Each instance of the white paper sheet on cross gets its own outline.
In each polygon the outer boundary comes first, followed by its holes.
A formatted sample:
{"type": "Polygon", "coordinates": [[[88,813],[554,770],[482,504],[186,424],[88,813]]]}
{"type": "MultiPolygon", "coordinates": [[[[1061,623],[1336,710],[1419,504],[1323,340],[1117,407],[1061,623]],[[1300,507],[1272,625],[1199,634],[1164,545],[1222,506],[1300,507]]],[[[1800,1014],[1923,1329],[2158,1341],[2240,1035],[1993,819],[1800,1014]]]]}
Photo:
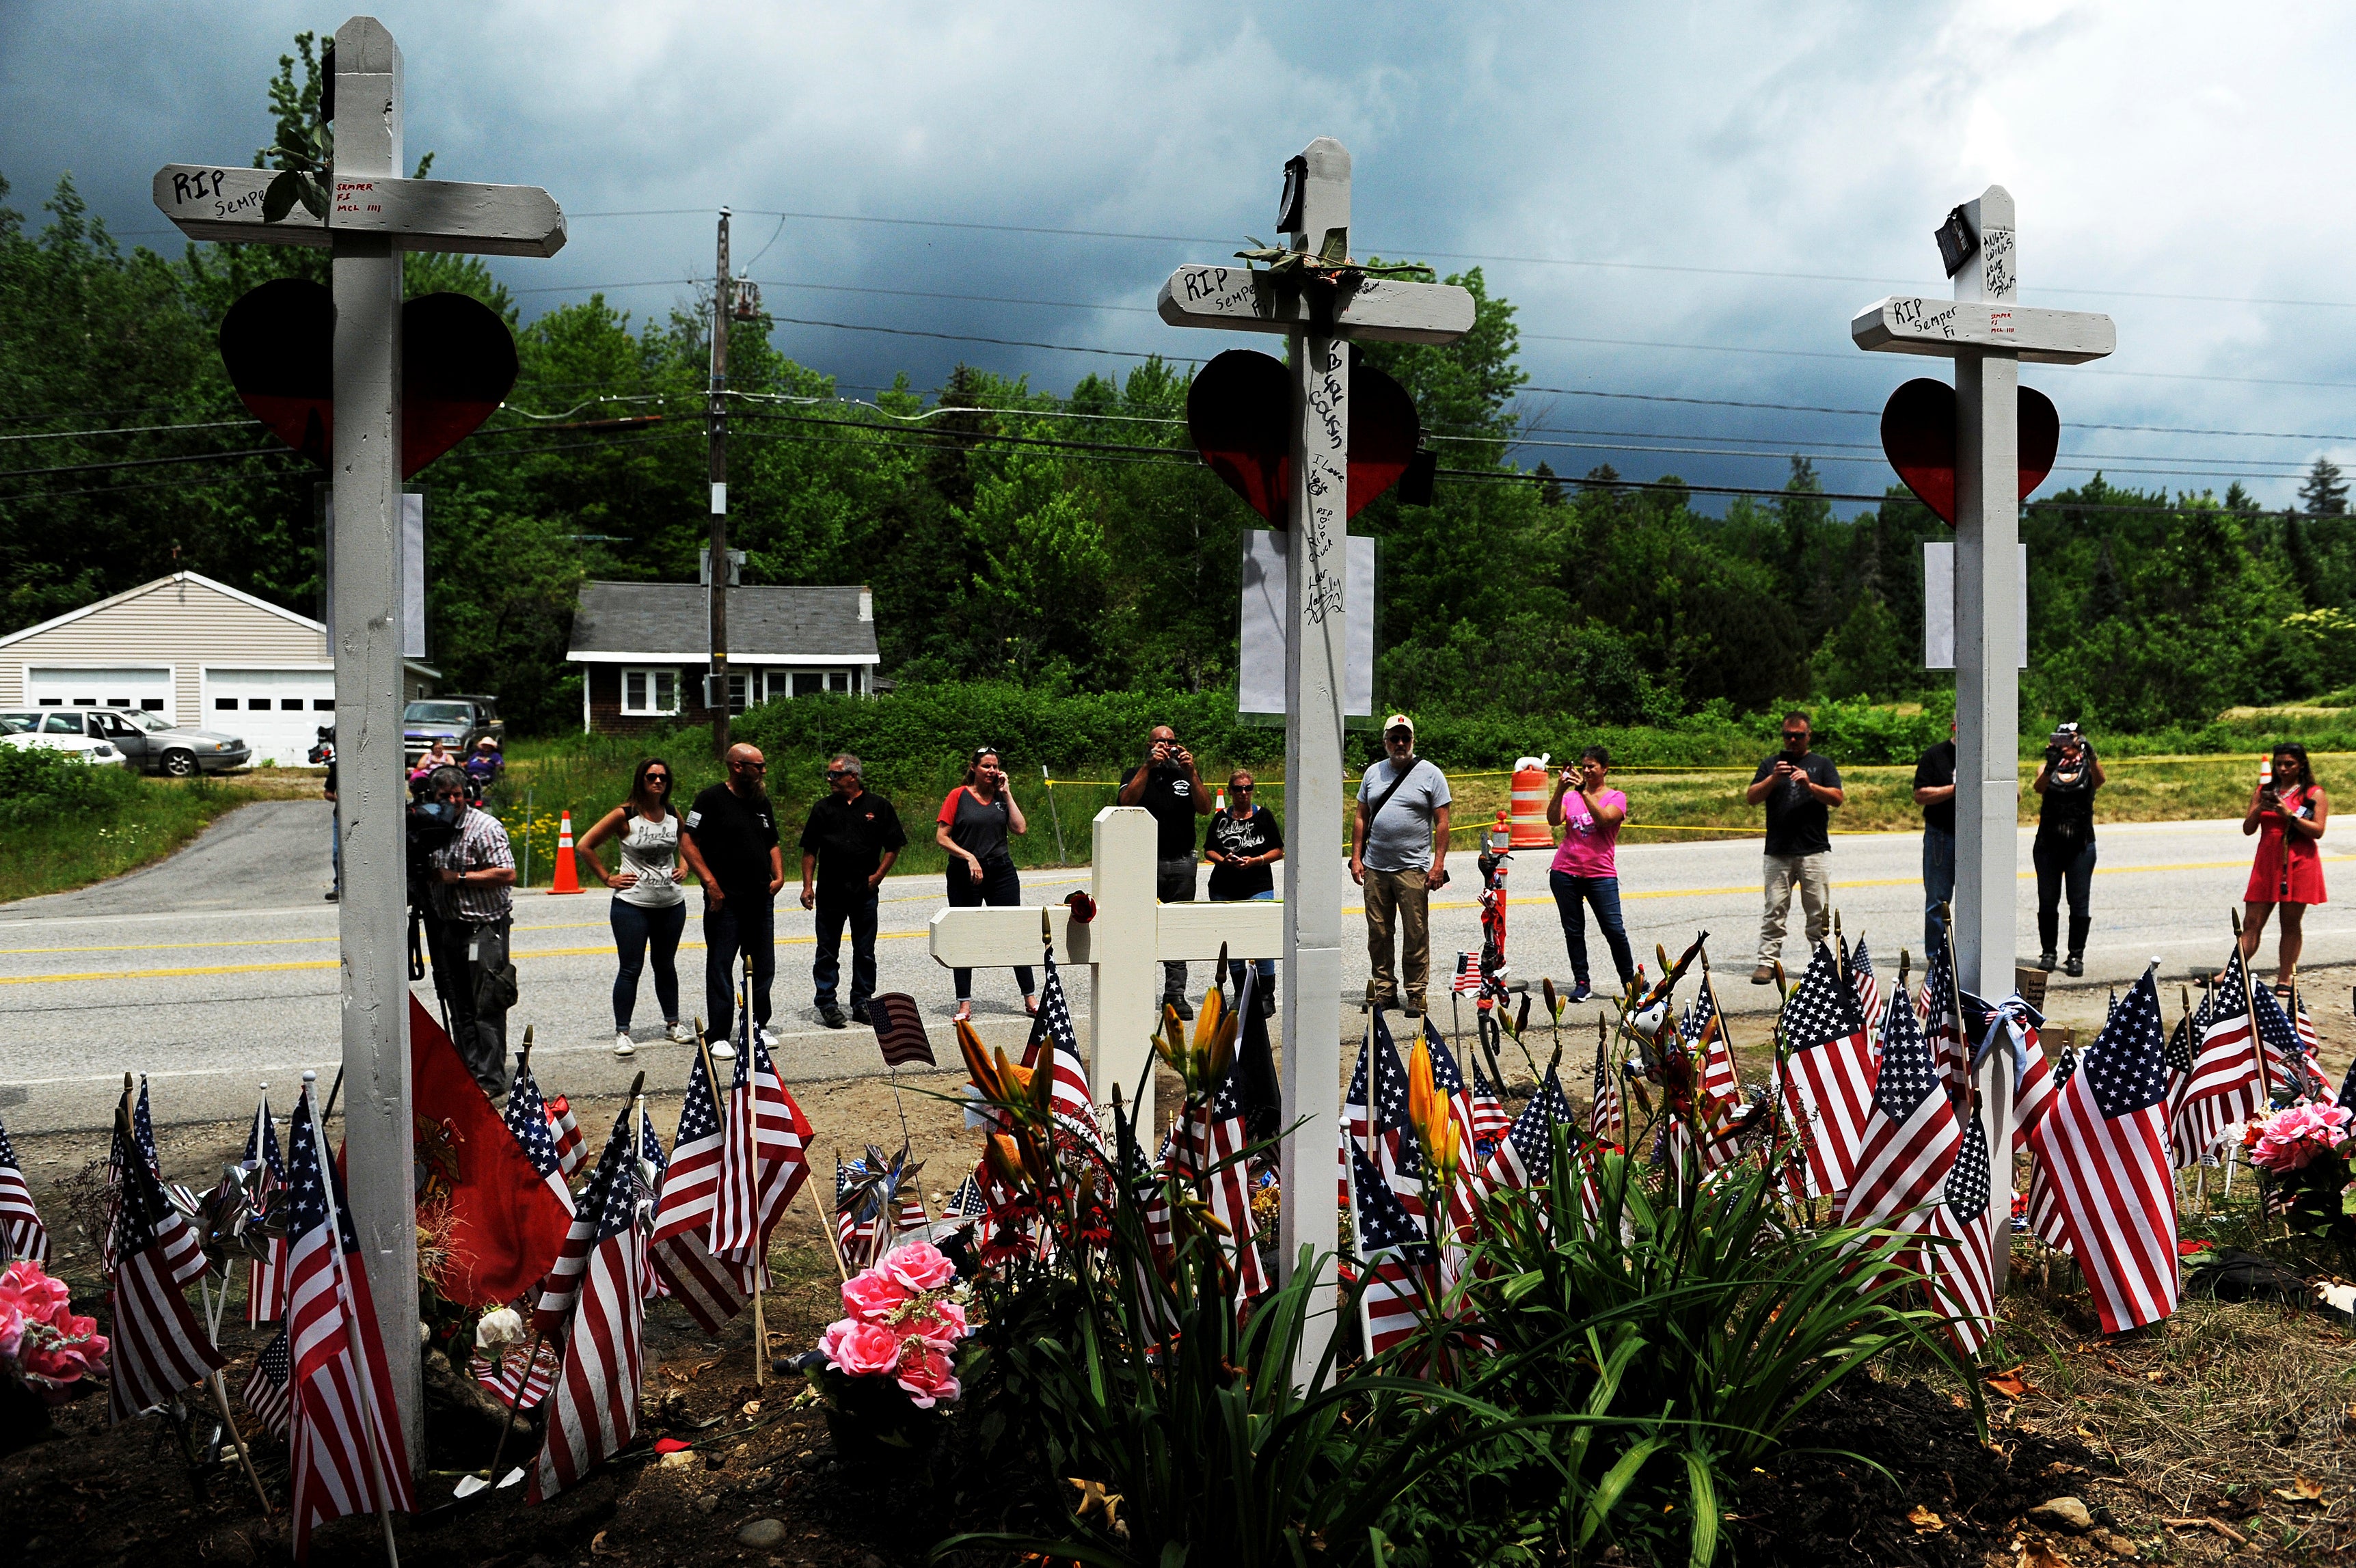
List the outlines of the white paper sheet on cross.
{"type": "MultiPolygon", "coordinates": [[[[1044,912],[1058,964],[1088,966],[1091,978],[1088,1031],[1082,1043],[1090,1065],[1090,1091],[1100,1108],[1129,1103],[1143,1075],[1159,1024],[1164,960],[1215,960],[1224,945],[1231,960],[1277,957],[1282,948],[1281,905],[1268,901],[1157,903],[1156,819],[1141,807],[1107,807],[1093,821],[1090,892],[1098,908],[1091,922],[1075,923],[1065,905],[946,908],[930,921],[930,950],[937,962],[954,968],[1035,965],[1042,957],[1044,912]]],[[[1151,1079],[1144,1078],[1145,1094],[1137,1114],[1150,1142],[1153,1101],[1151,1079]]]]}
{"type": "MultiPolygon", "coordinates": [[[[1474,325],[1475,301],[1461,287],[1359,276],[1326,287],[1221,263],[1179,267],[1159,292],[1158,314],[1173,326],[1284,334],[1294,384],[1290,483],[1282,525],[1300,542],[1288,550],[1286,675],[1286,776],[1288,813],[1296,844],[1312,845],[1344,822],[1343,708],[1345,638],[1344,566],[1351,338],[1442,345],[1460,338],[1474,325]]],[[[1283,1187],[1279,1257],[1288,1279],[1305,1244],[1322,1258],[1335,1251],[1339,1227],[1330,1195],[1340,1122],[1341,957],[1344,864],[1339,856],[1303,849],[1283,861],[1283,1187]]],[[[1277,227],[1295,250],[1337,262],[1350,255],[1352,160],[1341,143],[1321,136],[1287,164],[1277,227]]],[[[1311,1320],[1297,1365],[1314,1366],[1333,1323],[1322,1313],[1311,1320]]]]}
{"type": "Polygon", "coordinates": [[[333,583],[339,814],[345,867],[339,911],[343,1053],[351,1217],[361,1241],[410,1455],[423,1455],[412,1111],[408,1067],[402,616],[399,602],[402,252],[412,250],[549,257],[565,243],[565,220],[552,198],[539,188],[403,178],[402,56],[389,31],[373,17],[358,16],[337,30],[332,56],[335,145],[328,213],[324,222],[298,206],[277,223],[264,220],[262,195],[273,171],[233,166],[167,165],[154,177],[155,204],[192,239],[328,248],[335,313],[331,445],[337,574],[333,583]]]}
{"type": "MultiPolygon", "coordinates": [[[[1995,1001],[2013,991],[2017,892],[2019,564],[2019,364],[2074,364],[2108,355],[2115,346],[2115,329],[2107,315],[2021,306],[2015,202],[2004,187],[1993,186],[1950,216],[1950,242],[1965,252],[1953,271],[1954,300],[1893,295],[1856,313],[1850,333],[1861,349],[1954,359],[1956,378],[1955,664],[1957,671],[1957,837],[1953,931],[1961,988],[1995,1001]]],[[[1993,1152],[2010,1148],[2013,1079],[2008,1053],[1996,1049],[1976,1073],[1983,1121],[1993,1152]]],[[[1992,1162],[1995,1213],[2009,1214],[2013,1162],[2000,1155],[1992,1162]]],[[[2000,1243],[1993,1263],[2001,1289],[2010,1248],[2000,1243]]]]}

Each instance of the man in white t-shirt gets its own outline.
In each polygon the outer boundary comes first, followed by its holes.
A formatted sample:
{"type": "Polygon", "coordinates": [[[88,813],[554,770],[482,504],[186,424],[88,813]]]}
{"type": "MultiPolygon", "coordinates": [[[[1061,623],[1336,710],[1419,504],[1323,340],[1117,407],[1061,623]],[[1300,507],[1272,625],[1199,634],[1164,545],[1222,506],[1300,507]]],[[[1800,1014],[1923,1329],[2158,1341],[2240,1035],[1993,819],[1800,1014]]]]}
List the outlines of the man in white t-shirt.
{"type": "Polygon", "coordinates": [[[1430,964],[1429,893],[1445,886],[1451,791],[1439,767],[1414,755],[1414,726],[1405,714],[1392,714],[1384,724],[1385,756],[1366,769],[1358,792],[1350,866],[1352,876],[1363,887],[1376,1006],[1400,1006],[1400,975],[1394,968],[1394,929],[1398,936],[1398,967],[1404,972],[1405,1011],[1419,1015],[1424,1013],[1430,964]]]}

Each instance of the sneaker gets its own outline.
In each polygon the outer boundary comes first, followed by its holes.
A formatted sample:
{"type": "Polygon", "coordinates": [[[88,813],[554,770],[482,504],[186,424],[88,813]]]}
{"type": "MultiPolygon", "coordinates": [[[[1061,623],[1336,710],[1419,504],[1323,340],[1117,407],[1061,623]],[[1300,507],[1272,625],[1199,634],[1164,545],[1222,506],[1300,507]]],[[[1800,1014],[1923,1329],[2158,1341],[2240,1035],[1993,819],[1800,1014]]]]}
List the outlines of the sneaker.
{"type": "Polygon", "coordinates": [[[709,1049],[710,1056],[716,1060],[733,1060],[736,1054],[732,1043],[724,1037],[711,1044],[709,1049]]]}
{"type": "Polygon", "coordinates": [[[684,1044],[693,1044],[694,1036],[691,1026],[682,1021],[673,1020],[668,1023],[665,1032],[665,1038],[672,1043],[684,1044]]]}
{"type": "Polygon", "coordinates": [[[1762,962],[1755,968],[1751,977],[1751,984],[1761,985],[1772,983],[1774,979],[1774,968],[1772,964],[1762,962]]]}
{"type": "Polygon", "coordinates": [[[819,1009],[819,1018],[823,1025],[829,1028],[841,1029],[847,1026],[847,1017],[838,1006],[829,1003],[819,1009]]]}
{"type": "Polygon", "coordinates": [[[1566,1004],[1576,1004],[1587,1003],[1593,999],[1594,993],[1590,984],[1583,981],[1576,983],[1565,999],[1566,1004]]]}
{"type": "Polygon", "coordinates": [[[853,1004],[850,1011],[851,1021],[862,1026],[872,1025],[868,1004],[864,1002],[858,1002],[853,1004]]]}
{"type": "Polygon", "coordinates": [[[1183,1021],[1191,1021],[1194,1016],[1194,1009],[1183,995],[1165,995],[1164,1002],[1167,1006],[1174,1010],[1177,1017],[1183,1021]]]}
{"type": "Polygon", "coordinates": [[[755,1033],[762,1047],[772,1049],[776,1048],[780,1044],[780,1036],[766,1025],[756,1026],[755,1033]]]}
{"type": "Polygon", "coordinates": [[[635,1055],[635,1045],[629,1034],[626,1031],[617,1031],[615,1041],[614,1053],[616,1057],[627,1058],[635,1055]]]}

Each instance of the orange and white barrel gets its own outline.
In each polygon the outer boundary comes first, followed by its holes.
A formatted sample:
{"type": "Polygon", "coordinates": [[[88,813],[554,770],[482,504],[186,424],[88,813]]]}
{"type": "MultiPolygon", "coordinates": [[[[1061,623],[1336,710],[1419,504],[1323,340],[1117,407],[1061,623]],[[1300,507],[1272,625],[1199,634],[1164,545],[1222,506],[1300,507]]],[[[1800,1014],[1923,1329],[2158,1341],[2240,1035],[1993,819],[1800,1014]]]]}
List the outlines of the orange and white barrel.
{"type": "Polygon", "coordinates": [[[1511,779],[1511,844],[1514,849],[1553,848],[1555,840],[1547,820],[1547,807],[1550,793],[1547,756],[1524,757],[1517,760],[1511,779]]]}

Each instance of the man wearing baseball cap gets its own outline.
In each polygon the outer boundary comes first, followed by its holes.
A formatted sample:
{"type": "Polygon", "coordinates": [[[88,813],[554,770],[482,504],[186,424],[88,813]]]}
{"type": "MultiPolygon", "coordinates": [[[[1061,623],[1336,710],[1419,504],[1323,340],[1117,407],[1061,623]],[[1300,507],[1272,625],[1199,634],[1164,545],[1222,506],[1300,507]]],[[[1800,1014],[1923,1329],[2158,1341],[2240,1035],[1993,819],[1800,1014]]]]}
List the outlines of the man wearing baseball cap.
{"type": "Polygon", "coordinates": [[[1350,864],[1352,877],[1363,887],[1376,1006],[1397,1008],[1400,1004],[1400,977],[1394,968],[1394,929],[1398,934],[1398,968],[1404,971],[1405,1011],[1420,1015],[1425,1010],[1430,961],[1429,893],[1445,886],[1451,791],[1440,768],[1415,756],[1415,729],[1408,716],[1396,714],[1384,720],[1384,757],[1365,769],[1358,793],[1350,864]]]}

